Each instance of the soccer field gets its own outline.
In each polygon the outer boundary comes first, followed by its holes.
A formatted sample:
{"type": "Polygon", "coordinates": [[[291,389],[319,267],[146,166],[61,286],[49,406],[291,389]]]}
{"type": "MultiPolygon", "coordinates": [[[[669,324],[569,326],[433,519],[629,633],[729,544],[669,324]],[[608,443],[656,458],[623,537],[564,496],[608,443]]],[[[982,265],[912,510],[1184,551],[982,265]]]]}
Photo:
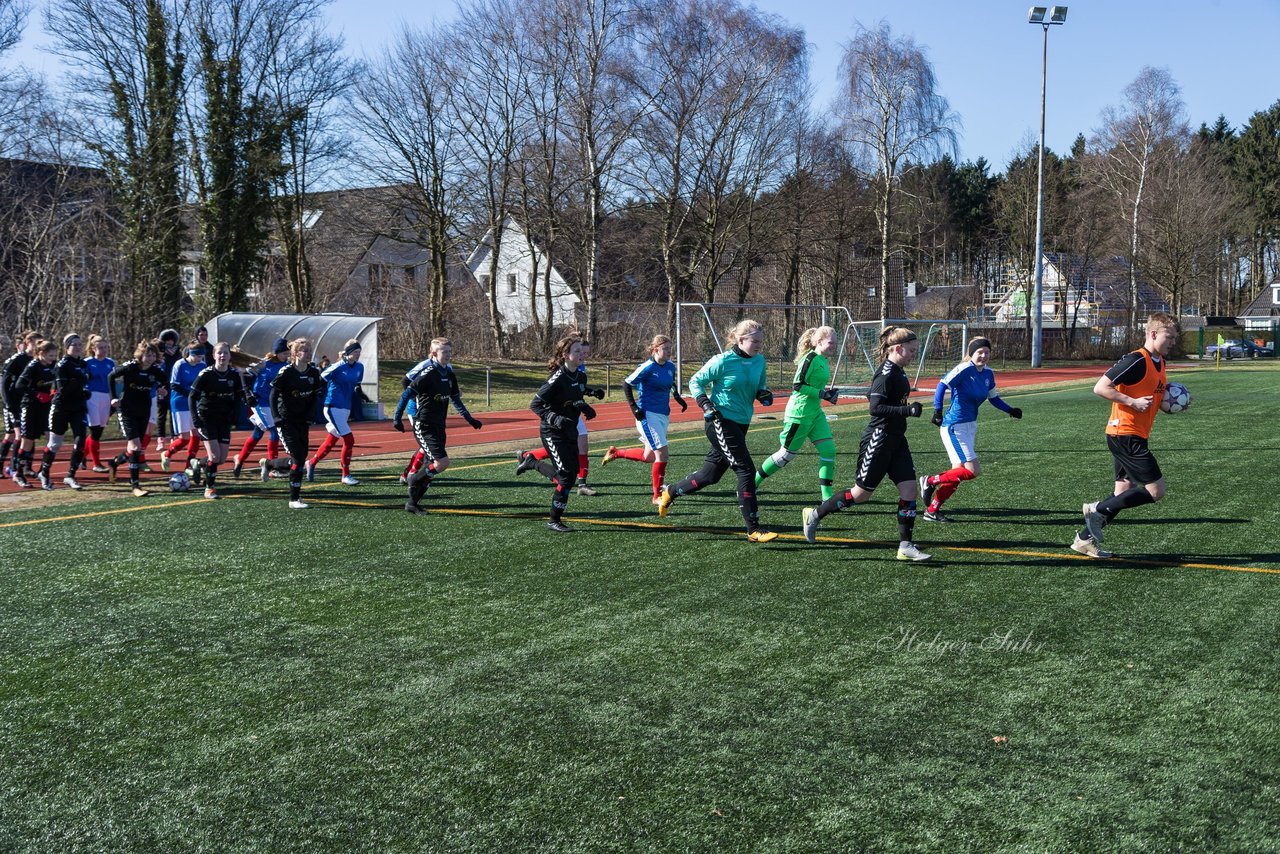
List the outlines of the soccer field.
{"type": "MultiPolygon", "coordinates": [[[[515,478],[511,455],[458,457],[423,500],[428,516],[405,514],[397,459],[352,489],[325,478],[303,488],[310,511],[288,512],[284,484],[221,479],[230,500],[207,502],[187,496],[77,503],[0,514],[0,849],[420,850],[1272,850],[1280,846],[1280,510],[1271,491],[1280,462],[1275,426],[1276,368],[1234,365],[1228,370],[1174,370],[1195,398],[1189,413],[1158,417],[1151,443],[1170,485],[1164,502],[1125,512],[1106,533],[1116,559],[1091,562],[1068,550],[1084,502],[1110,494],[1111,462],[1102,433],[1108,409],[1086,383],[1006,394],[1027,416],[1018,422],[984,406],[979,439],[983,476],[962,486],[946,508],[957,524],[916,523],[916,538],[932,562],[896,562],[895,490],[885,484],[871,503],[826,519],[816,546],[799,536],[800,508],[817,503],[816,454],[810,449],[760,488],[761,521],[784,535],[765,547],[746,543],[729,475],[717,486],[678,501],[663,521],[648,501],[649,466],[622,461],[598,467],[608,439],[593,438],[593,498],[571,496],[568,536],[545,529],[551,489],[535,472],[515,478]]],[[[838,485],[849,482],[866,409],[845,406],[836,422],[838,485]]],[[[908,430],[919,473],[948,468],[936,430],[923,418],[908,430]]],[[[696,469],[707,446],[700,433],[675,435],[669,479],[696,469]]],[[[757,463],[776,448],[781,420],[757,420],[750,438],[757,463]]]]}

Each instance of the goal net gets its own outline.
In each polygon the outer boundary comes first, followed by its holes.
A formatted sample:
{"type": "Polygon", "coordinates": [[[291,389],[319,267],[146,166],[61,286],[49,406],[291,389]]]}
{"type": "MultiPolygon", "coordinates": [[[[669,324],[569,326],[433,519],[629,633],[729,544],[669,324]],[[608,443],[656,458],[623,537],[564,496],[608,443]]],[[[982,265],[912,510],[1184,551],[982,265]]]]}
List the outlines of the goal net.
{"type": "Polygon", "coordinates": [[[886,321],[855,321],[848,323],[842,346],[833,369],[833,383],[838,386],[842,397],[866,397],[872,378],[880,366],[880,333],[887,326],[904,326],[915,331],[920,341],[916,360],[906,369],[914,390],[919,390],[922,380],[931,386],[948,371],[966,358],[967,322],[955,320],[890,319],[886,321]]]}

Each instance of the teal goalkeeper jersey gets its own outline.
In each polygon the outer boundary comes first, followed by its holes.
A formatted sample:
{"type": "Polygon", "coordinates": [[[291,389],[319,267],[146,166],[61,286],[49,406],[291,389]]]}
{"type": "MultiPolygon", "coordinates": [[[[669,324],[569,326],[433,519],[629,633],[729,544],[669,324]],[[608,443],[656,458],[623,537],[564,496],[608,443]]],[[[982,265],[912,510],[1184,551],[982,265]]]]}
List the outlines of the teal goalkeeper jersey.
{"type": "Polygon", "coordinates": [[[712,358],[697,371],[689,381],[689,389],[694,397],[704,393],[708,395],[713,404],[723,417],[740,424],[748,424],[752,421],[756,393],[766,388],[766,363],[763,356],[744,357],[736,347],[712,358]]]}
{"type": "Polygon", "coordinates": [[[784,417],[788,421],[802,422],[806,423],[819,416],[825,417],[822,412],[820,394],[830,382],[831,374],[828,359],[814,351],[808,351],[800,361],[793,382],[792,394],[788,401],[784,417]]]}

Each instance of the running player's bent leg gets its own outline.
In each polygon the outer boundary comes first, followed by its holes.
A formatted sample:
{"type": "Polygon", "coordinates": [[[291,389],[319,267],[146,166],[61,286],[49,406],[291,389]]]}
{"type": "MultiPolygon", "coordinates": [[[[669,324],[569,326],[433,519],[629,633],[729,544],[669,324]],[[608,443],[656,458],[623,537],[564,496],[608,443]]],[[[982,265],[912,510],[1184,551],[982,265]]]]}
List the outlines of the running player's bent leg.
{"type": "Polygon", "coordinates": [[[797,456],[807,440],[808,432],[805,424],[797,421],[785,424],[780,436],[780,449],[764,460],[758,471],[754,475],[754,484],[757,488],[765,479],[787,465],[797,456]]]}
{"type": "Polygon", "coordinates": [[[694,493],[709,485],[717,483],[732,464],[724,455],[717,434],[717,429],[723,434],[723,428],[718,428],[715,420],[708,420],[704,428],[710,442],[710,446],[702,467],[696,472],[668,488],[672,495],[679,496],[694,493]]]}
{"type": "Polygon", "coordinates": [[[549,458],[543,462],[550,462],[554,467],[551,477],[555,485],[551,509],[550,521],[557,524],[561,522],[562,515],[566,509],[570,490],[573,486],[576,473],[577,441],[576,435],[567,437],[544,428],[541,432],[541,440],[549,458]]]}

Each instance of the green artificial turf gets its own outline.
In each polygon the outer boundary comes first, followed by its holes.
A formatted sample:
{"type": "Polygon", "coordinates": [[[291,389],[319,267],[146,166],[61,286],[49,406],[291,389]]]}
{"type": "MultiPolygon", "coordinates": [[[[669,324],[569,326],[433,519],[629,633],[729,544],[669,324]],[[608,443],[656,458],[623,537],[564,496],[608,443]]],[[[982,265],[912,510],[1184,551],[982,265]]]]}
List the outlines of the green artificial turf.
{"type": "MultiPolygon", "coordinates": [[[[1165,501],[1125,513],[1107,532],[1119,559],[1085,562],[1067,549],[1083,503],[1109,494],[1112,467],[1102,434],[1107,408],[1084,384],[1007,396],[1027,413],[1020,422],[984,407],[979,441],[984,473],[947,504],[956,525],[917,524],[916,539],[936,556],[927,564],[896,563],[892,486],[867,505],[826,519],[818,546],[798,539],[799,509],[816,501],[816,454],[808,450],[759,490],[763,522],[788,535],[764,547],[747,544],[728,477],[658,520],[648,499],[648,465],[597,462],[608,441],[594,440],[593,498],[570,497],[571,536],[544,528],[550,489],[535,472],[514,478],[509,457],[462,457],[430,489],[423,518],[403,513],[398,461],[349,489],[323,479],[304,488],[312,510],[287,511],[283,484],[223,479],[224,502],[167,496],[13,511],[0,516],[0,849],[407,850],[1270,850],[1280,846],[1280,715],[1276,708],[1280,590],[1280,571],[1279,512],[1268,490],[1280,459],[1272,418],[1278,370],[1253,366],[1179,372],[1195,398],[1191,412],[1158,418],[1152,444],[1170,483],[1165,501]]],[[[836,429],[839,481],[848,481],[866,414],[843,406],[836,429]]],[[[922,420],[909,429],[919,472],[948,467],[934,428],[922,420]]],[[[672,444],[671,480],[697,467],[706,442],[687,433],[672,444]]],[[[775,449],[780,420],[759,421],[750,439],[757,460],[775,449]]]]}

